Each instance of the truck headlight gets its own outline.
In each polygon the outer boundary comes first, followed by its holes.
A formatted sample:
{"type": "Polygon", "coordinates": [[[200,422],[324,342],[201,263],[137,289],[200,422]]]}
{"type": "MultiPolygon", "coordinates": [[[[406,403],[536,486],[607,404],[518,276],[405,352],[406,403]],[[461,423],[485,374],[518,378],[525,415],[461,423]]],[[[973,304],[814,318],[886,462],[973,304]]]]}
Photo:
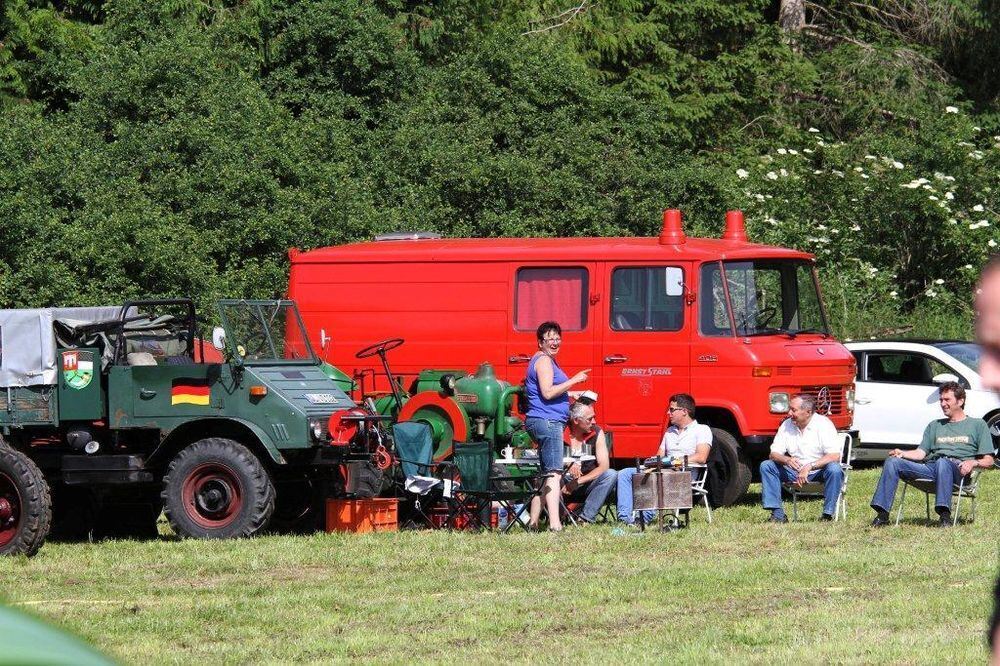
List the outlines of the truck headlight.
{"type": "Polygon", "coordinates": [[[322,420],[318,419],[310,419],[309,424],[310,432],[313,438],[317,441],[322,441],[324,434],[324,429],[322,420]]]}
{"type": "Polygon", "coordinates": [[[786,413],[789,409],[789,394],[786,392],[773,392],[769,394],[769,408],[771,413],[786,413]]]}
{"type": "Polygon", "coordinates": [[[855,406],[855,389],[848,389],[846,392],[846,402],[848,411],[854,412],[855,406]]]}

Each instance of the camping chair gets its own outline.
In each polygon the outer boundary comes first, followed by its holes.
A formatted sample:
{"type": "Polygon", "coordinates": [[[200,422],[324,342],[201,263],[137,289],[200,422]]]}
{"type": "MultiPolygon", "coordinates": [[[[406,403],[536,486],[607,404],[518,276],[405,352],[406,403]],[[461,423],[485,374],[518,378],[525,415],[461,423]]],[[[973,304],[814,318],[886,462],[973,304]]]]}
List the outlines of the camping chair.
{"type": "MultiPolygon", "coordinates": [[[[846,498],[853,451],[853,439],[850,433],[842,433],[844,444],[842,449],[840,463],[844,473],[843,484],[838,498],[834,515],[834,521],[841,519],[847,520],[847,509],[846,498]]],[[[798,497],[824,497],[824,486],[822,482],[815,481],[806,483],[799,487],[789,481],[782,484],[785,490],[791,494],[793,502],[793,521],[798,521],[797,508],[798,497]]]]}
{"type": "MultiPolygon", "coordinates": [[[[567,503],[564,496],[560,495],[560,504],[562,512],[571,524],[577,525],[578,521],[582,520],[579,514],[583,507],[584,502],[571,499],[567,503]]],[[[616,522],[617,518],[612,500],[614,493],[614,487],[612,489],[596,517],[594,523],[612,523],[616,522]]],[[[605,433],[605,438],[609,459],[613,459],[613,446],[614,442],[613,433],[606,430],[601,430],[605,433]]]]}
{"type": "MultiPolygon", "coordinates": [[[[955,501],[952,513],[952,524],[957,526],[962,498],[971,500],[971,505],[969,523],[975,521],[979,480],[984,468],[977,467],[966,477],[962,477],[959,482],[953,485],[952,497],[955,501]]],[[[917,479],[903,479],[903,491],[900,498],[895,523],[898,527],[901,520],[907,487],[911,486],[925,494],[926,520],[931,521],[930,504],[930,496],[937,493],[934,480],[923,478],[917,479]]],[[[994,467],[1000,466],[997,460],[997,451],[994,451],[994,467]]]]}
{"type": "Polygon", "coordinates": [[[532,497],[542,492],[537,486],[538,475],[516,477],[504,475],[492,476],[493,452],[491,442],[480,441],[468,443],[455,443],[452,465],[457,476],[455,487],[449,502],[451,508],[446,525],[455,528],[463,518],[466,525],[476,528],[489,528],[494,502],[508,511],[509,521],[502,531],[507,532],[516,524],[527,530],[527,525],[520,520],[521,514],[526,511],[532,497]]]}
{"type": "Polygon", "coordinates": [[[708,474],[708,468],[707,464],[691,463],[688,466],[692,473],[692,494],[697,502],[703,503],[707,513],[707,523],[712,524],[712,513],[709,501],[709,494],[706,485],[708,474]]]}
{"type": "Polygon", "coordinates": [[[432,476],[439,466],[432,462],[433,443],[430,428],[425,422],[405,421],[392,424],[393,440],[397,459],[404,477],[401,483],[397,481],[397,485],[402,492],[402,497],[412,500],[412,511],[404,524],[417,528],[417,518],[428,527],[435,527],[425,508],[441,501],[445,496],[450,494],[451,482],[432,476]]]}

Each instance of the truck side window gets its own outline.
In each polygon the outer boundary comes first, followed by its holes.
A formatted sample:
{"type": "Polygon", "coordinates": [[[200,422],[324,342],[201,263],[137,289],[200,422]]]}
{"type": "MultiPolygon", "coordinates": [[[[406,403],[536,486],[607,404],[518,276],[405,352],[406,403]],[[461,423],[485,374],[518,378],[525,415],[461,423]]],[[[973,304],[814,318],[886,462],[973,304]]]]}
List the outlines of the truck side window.
{"type": "Polygon", "coordinates": [[[612,291],[610,325],[613,330],[626,331],[675,331],[683,328],[683,292],[677,276],[681,269],[674,267],[624,267],[615,269],[612,274],[612,291]],[[675,280],[674,288],[668,287],[668,280],[675,280]]]}
{"type": "Polygon", "coordinates": [[[540,323],[550,320],[558,322],[563,330],[574,331],[583,330],[587,324],[587,308],[589,288],[589,276],[585,267],[526,267],[518,270],[516,276],[514,315],[515,330],[535,330],[540,323]]]}

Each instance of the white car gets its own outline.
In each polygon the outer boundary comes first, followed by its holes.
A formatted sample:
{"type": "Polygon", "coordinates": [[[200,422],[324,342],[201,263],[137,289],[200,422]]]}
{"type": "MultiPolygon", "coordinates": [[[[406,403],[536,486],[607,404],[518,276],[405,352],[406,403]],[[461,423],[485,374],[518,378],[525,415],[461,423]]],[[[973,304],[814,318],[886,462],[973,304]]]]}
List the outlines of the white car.
{"type": "Polygon", "coordinates": [[[884,460],[889,450],[896,448],[914,448],[919,445],[925,427],[931,420],[943,418],[939,405],[939,385],[946,381],[958,381],[966,390],[965,414],[986,420],[994,439],[994,449],[1000,442],[1000,397],[983,387],[978,373],[980,349],[976,343],[961,341],[902,340],[898,341],[869,341],[844,343],[857,360],[856,393],[853,428],[859,431],[859,445],[855,450],[857,460],[884,460]]]}

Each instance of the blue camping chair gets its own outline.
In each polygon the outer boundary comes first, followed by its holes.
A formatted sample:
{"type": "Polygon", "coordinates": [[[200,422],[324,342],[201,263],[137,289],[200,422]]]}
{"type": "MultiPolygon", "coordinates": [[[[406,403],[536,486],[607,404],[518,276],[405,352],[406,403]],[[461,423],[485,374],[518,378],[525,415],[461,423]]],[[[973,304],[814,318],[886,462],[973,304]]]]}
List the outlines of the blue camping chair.
{"type": "Polygon", "coordinates": [[[408,421],[393,424],[392,429],[395,456],[403,477],[394,480],[399,495],[405,502],[401,525],[413,528],[424,526],[436,527],[427,512],[435,505],[447,505],[447,501],[452,485],[450,479],[442,479],[438,475],[441,465],[433,463],[433,443],[429,426],[422,422],[408,421]]]}

